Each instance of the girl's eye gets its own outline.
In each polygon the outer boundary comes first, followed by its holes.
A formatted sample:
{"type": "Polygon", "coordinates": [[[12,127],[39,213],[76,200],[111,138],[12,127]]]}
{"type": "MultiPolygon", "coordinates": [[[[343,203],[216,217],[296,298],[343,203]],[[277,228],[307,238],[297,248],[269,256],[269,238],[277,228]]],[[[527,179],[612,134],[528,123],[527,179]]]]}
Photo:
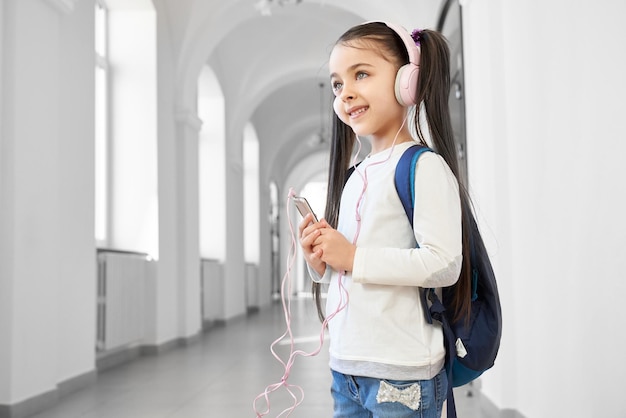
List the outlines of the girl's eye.
{"type": "Polygon", "coordinates": [[[367,77],[368,75],[367,73],[363,72],[358,72],[356,76],[356,79],[359,80],[367,77]]]}
{"type": "Polygon", "coordinates": [[[338,82],[339,81],[335,81],[330,85],[332,85],[332,89],[335,93],[342,89],[342,83],[338,82]]]}

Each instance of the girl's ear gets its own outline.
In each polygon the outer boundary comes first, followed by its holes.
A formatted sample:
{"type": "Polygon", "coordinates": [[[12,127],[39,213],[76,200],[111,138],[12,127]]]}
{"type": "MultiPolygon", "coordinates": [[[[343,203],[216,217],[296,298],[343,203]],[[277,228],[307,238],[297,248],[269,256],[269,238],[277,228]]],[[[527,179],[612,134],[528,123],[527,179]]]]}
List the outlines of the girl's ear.
{"type": "Polygon", "coordinates": [[[333,109],[335,113],[343,123],[349,126],[349,121],[344,111],[343,112],[343,107],[342,102],[339,97],[335,97],[333,103],[333,109]]]}

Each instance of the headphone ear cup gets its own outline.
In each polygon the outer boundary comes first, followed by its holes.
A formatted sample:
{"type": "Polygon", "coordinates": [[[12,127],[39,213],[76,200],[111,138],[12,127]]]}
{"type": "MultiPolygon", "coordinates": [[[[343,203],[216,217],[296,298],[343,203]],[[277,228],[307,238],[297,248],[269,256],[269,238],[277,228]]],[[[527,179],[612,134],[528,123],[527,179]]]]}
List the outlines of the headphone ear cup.
{"type": "Polygon", "coordinates": [[[416,95],[419,66],[412,63],[401,66],[397,73],[395,84],[395,92],[396,98],[400,105],[408,107],[416,104],[416,95]]]}

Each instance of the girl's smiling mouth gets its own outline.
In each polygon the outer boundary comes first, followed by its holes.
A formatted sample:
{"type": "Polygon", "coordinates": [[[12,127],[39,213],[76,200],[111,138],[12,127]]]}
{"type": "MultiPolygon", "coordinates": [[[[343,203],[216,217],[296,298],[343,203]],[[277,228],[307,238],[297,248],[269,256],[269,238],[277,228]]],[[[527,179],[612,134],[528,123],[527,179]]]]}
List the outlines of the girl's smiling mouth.
{"type": "Polygon", "coordinates": [[[347,113],[349,114],[350,118],[354,118],[358,117],[370,108],[367,106],[362,106],[364,107],[351,108],[347,113]]]}

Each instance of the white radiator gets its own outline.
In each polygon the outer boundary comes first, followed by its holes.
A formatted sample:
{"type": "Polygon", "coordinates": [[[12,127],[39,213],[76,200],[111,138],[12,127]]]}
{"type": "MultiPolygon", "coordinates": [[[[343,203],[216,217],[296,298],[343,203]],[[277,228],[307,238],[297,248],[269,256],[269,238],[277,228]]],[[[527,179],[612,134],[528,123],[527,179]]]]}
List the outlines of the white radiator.
{"type": "Polygon", "coordinates": [[[225,315],[224,310],[224,277],[223,266],[218,260],[201,259],[201,266],[202,303],[202,316],[203,322],[211,322],[224,320],[225,315]]]}
{"type": "Polygon", "coordinates": [[[97,351],[106,351],[140,343],[144,333],[144,300],[148,281],[153,279],[156,271],[154,267],[155,261],[145,254],[109,251],[98,251],[98,266],[97,351]]]}

